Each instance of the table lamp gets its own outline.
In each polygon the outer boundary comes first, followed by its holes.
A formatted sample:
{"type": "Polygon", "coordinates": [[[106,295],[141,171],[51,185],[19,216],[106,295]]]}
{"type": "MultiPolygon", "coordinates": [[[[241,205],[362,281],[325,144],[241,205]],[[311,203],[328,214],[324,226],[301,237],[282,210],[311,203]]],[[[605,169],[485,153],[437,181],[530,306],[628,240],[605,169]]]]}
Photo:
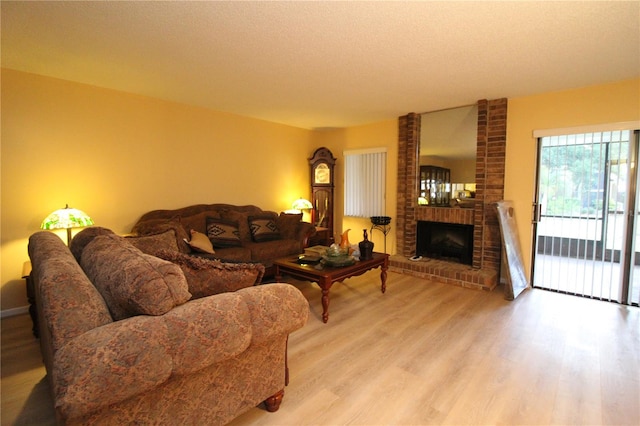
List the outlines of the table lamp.
{"type": "Polygon", "coordinates": [[[313,206],[310,201],[302,198],[298,198],[292,205],[292,210],[288,210],[284,213],[298,214],[302,213],[303,215],[302,221],[303,220],[304,222],[304,210],[310,210],[314,207],[313,206]]]}
{"type": "Polygon", "coordinates": [[[298,198],[292,205],[292,209],[301,212],[304,210],[309,210],[313,208],[313,207],[310,201],[302,198],[298,198]]]}
{"type": "Polygon", "coordinates": [[[67,243],[69,246],[71,239],[71,229],[93,225],[94,223],[92,219],[84,212],[74,208],[70,208],[67,203],[65,208],[57,210],[48,215],[43,221],[41,225],[41,229],[49,230],[58,229],[66,229],[67,233],[67,243]]]}

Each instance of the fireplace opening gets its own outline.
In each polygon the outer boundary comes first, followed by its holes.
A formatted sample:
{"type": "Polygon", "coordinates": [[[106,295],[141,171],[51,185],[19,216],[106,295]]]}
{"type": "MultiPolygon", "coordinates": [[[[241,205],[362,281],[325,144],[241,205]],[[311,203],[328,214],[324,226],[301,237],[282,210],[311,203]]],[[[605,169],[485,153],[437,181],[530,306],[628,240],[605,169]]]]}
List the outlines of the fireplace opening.
{"type": "Polygon", "coordinates": [[[473,226],[469,225],[424,221],[418,221],[417,232],[416,255],[428,257],[436,259],[445,260],[471,265],[473,253],[473,226]]]}

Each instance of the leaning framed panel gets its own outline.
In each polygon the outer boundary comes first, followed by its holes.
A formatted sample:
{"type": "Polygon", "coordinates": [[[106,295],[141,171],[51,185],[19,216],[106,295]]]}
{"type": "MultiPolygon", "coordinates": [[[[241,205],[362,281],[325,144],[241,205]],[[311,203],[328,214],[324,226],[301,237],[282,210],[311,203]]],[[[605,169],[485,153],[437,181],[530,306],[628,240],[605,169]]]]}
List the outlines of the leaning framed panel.
{"type": "Polygon", "coordinates": [[[503,200],[495,203],[498,216],[502,241],[502,248],[503,258],[507,264],[505,268],[506,274],[505,299],[510,300],[514,300],[521,292],[530,287],[524,271],[524,264],[517,229],[515,217],[515,213],[512,202],[503,200]]]}

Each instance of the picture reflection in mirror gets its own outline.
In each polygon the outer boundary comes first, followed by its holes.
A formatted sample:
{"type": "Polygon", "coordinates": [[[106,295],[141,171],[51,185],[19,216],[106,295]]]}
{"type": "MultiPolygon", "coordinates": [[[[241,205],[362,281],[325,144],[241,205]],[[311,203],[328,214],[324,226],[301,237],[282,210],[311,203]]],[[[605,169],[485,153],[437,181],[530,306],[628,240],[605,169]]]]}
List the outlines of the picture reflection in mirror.
{"type": "Polygon", "coordinates": [[[418,203],[422,205],[473,207],[473,199],[475,195],[476,156],[477,142],[477,124],[478,108],[476,104],[468,106],[425,113],[421,115],[420,155],[419,162],[421,173],[418,190],[418,203]],[[448,170],[448,181],[427,180],[424,176],[432,176],[428,172],[434,168],[448,170]]]}

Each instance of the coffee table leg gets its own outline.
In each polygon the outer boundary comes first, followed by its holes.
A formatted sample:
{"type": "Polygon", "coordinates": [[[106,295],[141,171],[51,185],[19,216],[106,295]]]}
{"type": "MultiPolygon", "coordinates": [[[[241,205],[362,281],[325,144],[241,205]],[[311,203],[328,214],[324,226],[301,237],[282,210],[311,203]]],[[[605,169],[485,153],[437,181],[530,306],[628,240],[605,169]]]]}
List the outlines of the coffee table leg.
{"type": "Polygon", "coordinates": [[[381,267],[381,292],[385,294],[386,288],[386,284],[388,265],[388,259],[387,257],[381,267]]]}
{"type": "Polygon", "coordinates": [[[278,265],[275,265],[275,278],[276,282],[281,282],[282,277],[280,273],[280,269],[278,265]]]}
{"type": "Polygon", "coordinates": [[[322,316],[324,324],[328,322],[329,314],[328,314],[330,298],[329,297],[329,293],[331,285],[331,280],[321,280],[320,285],[322,292],[322,296],[321,301],[322,299],[323,312],[322,316]]]}

